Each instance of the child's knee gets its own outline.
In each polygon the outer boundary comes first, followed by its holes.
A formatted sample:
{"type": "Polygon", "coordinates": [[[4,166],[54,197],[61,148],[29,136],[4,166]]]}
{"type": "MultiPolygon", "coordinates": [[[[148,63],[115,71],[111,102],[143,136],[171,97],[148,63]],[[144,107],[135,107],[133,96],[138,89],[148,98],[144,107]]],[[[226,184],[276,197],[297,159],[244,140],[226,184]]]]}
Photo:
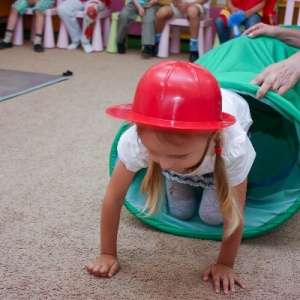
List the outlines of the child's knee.
{"type": "Polygon", "coordinates": [[[171,215],[176,218],[182,220],[186,220],[190,218],[195,214],[196,210],[197,202],[194,191],[193,187],[189,185],[180,183],[179,182],[167,179],[166,182],[166,188],[169,210],[171,215]]]}
{"type": "Polygon", "coordinates": [[[223,219],[219,206],[219,200],[217,194],[215,190],[211,190],[205,189],[204,188],[201,201],[199,209],[199,216],[201,220],[207,224],[212,225],[218,225],[223,223],[223,219]]]}

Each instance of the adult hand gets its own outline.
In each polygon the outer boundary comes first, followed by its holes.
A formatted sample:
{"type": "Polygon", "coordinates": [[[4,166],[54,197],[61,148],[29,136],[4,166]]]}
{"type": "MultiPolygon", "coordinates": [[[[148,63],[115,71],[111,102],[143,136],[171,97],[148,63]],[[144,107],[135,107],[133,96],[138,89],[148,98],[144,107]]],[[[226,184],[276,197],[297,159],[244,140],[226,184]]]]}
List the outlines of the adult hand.
{"type": "Polygon", "coordinates": [[[233,292],[235,292],[235,284],[236,284],[242,288],[245,288],[245,286],[236,276],[234,272],[233,268],[227,266],[219,263],[217,263],[213,265],[208,267],[203,271],[202,275],[202,279],[205,283],[206,282],[210,279],[208,278],[211,277],[213,282],[214,289],[216,293],[220,293],[221,291],[221,287],[222,285],[223,289],[224,294],[228,294],[228,291],[233,292]]]}
{"type": "Polygon", "coordinates": [[[277,94],[282,95],[294,86],[300,77],[300,67],[299,61],[297,61],[292,57],[277,63],[273,64],[269,66],[252,80],[251,83],[261,86],[256,95],[259,100],[265,95],[268,90],[277,91],[277,94]]]}
{"type": "Polygon", "coordinates": [[[244,31],[242,35],[247,35],[252,38],[254,38],[258,36],[264,36],[275,37],[277,33],[279,28],[276,26],[268,25],[263,23],[259,23],[255,25],[250,27],[244,31]]]}
{"type": "Polygon", "coordinates": [[[87,271],[91,274],[95,276],[106,278],[110,278],[114,276],[117,272],[119,270],[120,266],[118,259],[115,256],[107,254],[101,254],[96,260],[89,263],[90,264],[86,266],[87,271]]]}

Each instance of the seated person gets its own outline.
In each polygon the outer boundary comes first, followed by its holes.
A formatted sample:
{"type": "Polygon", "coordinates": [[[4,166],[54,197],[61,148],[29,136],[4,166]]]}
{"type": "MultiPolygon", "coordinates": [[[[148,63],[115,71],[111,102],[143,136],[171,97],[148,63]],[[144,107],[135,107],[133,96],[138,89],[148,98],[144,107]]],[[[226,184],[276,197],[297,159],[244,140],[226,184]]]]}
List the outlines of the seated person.
{"type": "Polygon", "coordinates": [[[90,53],[94,51],[94,50],[90,43],[91,38],[93,34],[95,24],[98,16],[98,12],[105,10],[110,4],[110,0],[64,0],[58,7],[58,14],[66,26],[71,39],[71,43],[68,47],[69,50],[77,49],[80,44],[86,53],[90,53]],[[83,23],[83,28],[80,27],[76,18],[76,11],[82,11],[85,11],[83,23]]]}
{"type": "Polygon", "coordinates": [[[118,28],[117,36],[118,52],[119,54],[123,54],[126,52],[125,41],[125,37],[128,29],[137,16],[137,15],[141,16],[142,20],[142,28],[141,39],[143,48],[142,51],[142,57],[147,58],[151,57],[156,55],[155,50],[155,36],[154,21],[155,15],[159,7],[158,0],[131,0],[122,10],[119,15],[118,28]]]}
{"type": "Polygon", "coordinates": [[[265,4],[266,0],[226,0],[226,7],[221,10],[220,15],[215,21],[216,29],[221,45],[230,39],[230,32],[233,37],[239,37],[242,33],[240,29],[240,25],[244,25],[246,29],[262,21],[262,16],[263,8],[265,4]]]}
{"type": "Polygon", "coordinates": [[[172,18],[186,18],[189,20],[190,28],[189,26],[190,34],[190,54],[189,61],[193,62],[199,58],[198,51],[198,37],[199,25],[200,19],[204,18],[209,13],[210,5],[210,0],[172,0],[172,3],[170,5],[166,5],[160,8],[157,13],[155,19],[155,26],[156,34],[155,39],[158,44],[166,21],[172,18]]]}
{"type": "Polygon", "coordinates": [[[3,40],[0,44],[0,50],[13,47],[12,42],[13,35],[18,19],[19,15],[24,14],[27,9],[31,8],[34,12],[36,17],[35,30],[36,32],[33,43],[35,52],[43,52],[44,50],[42,45],[42,41],[44,26],[45,17],[44,14],[46,10],[53,7],[55,3],[55,0],[18,0],[13,3],[11,8],[5,33],[5,36],[3,40]]]}

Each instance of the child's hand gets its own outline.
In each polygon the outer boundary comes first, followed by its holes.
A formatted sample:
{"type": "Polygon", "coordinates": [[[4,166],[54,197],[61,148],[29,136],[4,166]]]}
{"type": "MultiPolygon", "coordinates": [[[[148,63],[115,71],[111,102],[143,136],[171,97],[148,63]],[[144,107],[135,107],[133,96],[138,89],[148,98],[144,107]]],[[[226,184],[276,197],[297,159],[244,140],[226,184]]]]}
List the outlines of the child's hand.
{"type": "Polygon", "coordinates": [[[178,6],[179,10],[183,13],[186,13],[188,9],[188,7],[191,5],[188,3],[179,3],[178,6]]]}
{"type": "Polygon", "coordinates": [[[228,294],[228,291],[235,292],[235,284],[239,285],[241,288],[245,288],[245,285],[237,278],[236,277],[233,268],[231,268],[225,265],[218,263],[208,267],[203,271],[202,276],[202,280],[206,282],[207,281],[209,280],[209,277],[212,277],[215,292],[220,294],[221,289],[221,285],[223,288],[224,294],[228,294]]]}
{"type": "Polygon", "coordinates": [[[95,276],[106,278],[110,278],[114,276],[117,272],[119,270],[120,266],[118,259],[115,256],[107,254],[101,254],[96,260],[89,263],[90,264],[86,266],[87,271],[91,274],[95,276]]]}
{"type": "Polygon", "coordinates": [[[145,15],[145,11],[143,7],[139,7],[141,8],[138,8],[138,14],[142,17],[145,15]]]}
{"type": "Polygon", "coordinates": [[[27,0],[28,5],[32,6],[36,4],[38,0],[27,0]]]}

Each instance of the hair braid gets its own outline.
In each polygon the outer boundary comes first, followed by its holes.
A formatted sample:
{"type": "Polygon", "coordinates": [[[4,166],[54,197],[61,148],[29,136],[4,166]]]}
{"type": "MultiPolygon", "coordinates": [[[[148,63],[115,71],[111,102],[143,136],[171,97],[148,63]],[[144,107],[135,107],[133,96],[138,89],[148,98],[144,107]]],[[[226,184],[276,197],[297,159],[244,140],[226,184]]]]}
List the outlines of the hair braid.
{"type": "Polygon", "coordinates": [[[216,188],[217,194],[219,198],[220,204],[220,210],[222,214],[224,219],[228,222],[228,227],[225,233],[225,237],[227,237],[233,233],[242,221],[242,215],[238,205],[237,200],[234,189],[229,183],[224,161],[220,152],[221,146],[221,134],[219,131],[214,138],[216,150],[219,149],[216,152],[215,162],[214,169],[214,181],[216,188]]]}

